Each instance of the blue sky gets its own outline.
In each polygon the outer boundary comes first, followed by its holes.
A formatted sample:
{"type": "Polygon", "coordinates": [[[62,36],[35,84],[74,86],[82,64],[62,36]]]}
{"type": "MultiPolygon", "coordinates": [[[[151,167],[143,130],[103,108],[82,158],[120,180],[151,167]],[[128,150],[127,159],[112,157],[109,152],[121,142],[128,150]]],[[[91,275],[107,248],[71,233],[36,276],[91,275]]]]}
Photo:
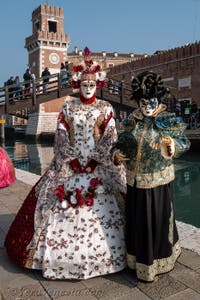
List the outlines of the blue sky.
{"type": "MultiPolygon", "coordinates": [[[[147,54],[152,54],[157,50],[173,48],[200,40],[200,0],[124,0],[120,1],[114,0],[78,0],[74,1],[60,0],[49,0],[48,4],[64,8],[65,18],[65,32],[70,35],[71,39],[70,52],[77,46],[79,50],[87,46],[93,51],[99,52],[103,51],[112,52],[147,54]]],[[[25,38],[32,34],[32,24],[31,19],[32,11],[40,5],[45,4],[46,0],[12,0],[10,1],[1,1],[0,10],[0,35],[1,39],[0,56],[0,86],[12,75],[19,75],[21,80],[28,63],[28,51],[24,48],[25,38]]]]}

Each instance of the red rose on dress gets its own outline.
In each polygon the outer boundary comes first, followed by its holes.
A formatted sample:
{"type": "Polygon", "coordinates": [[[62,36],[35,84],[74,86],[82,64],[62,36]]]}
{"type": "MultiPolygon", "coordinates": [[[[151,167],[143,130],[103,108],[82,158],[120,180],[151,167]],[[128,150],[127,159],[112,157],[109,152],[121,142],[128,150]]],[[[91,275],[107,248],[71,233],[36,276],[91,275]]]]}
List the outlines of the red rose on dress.
{"type": "Polygon", "coordinates": [[[94,202],[94,199],[93,198],[90,198],[86,199],[86,205],[89,206],[93,206],[94,202]]]}
{"type": "Polygon", "coordinates": [[[94,187],[99,184],[102,184],[102,180],[97,177],[98,178],[92,178],[90,181],[90,186],[93,187],[94,187]]]}
{"type": "Polygon", "coordinates": [[[74,159],[70,161],[70,165],[72,169],[75,173],[82,173],[83,172],[82,167],[78,159],[74,159]]]}
{"type": "Polygon", "coordinates": [[[98,163],[94,159],[90,159],[92,160],[89,160],[83,170],[83,172],[92,173],[93,173],[98,163]]]}
{"type": "Polygon", "coordinates": [[[61,112],[60,112],[58,117],[58,121],[63,124],[67,131],[69,131],[70,128],[66,121],[65,122],[65,117],[63,113],[61,112]]]}
{"type": "Polygon", "coordinates": [[[85,201],[81,193],[82,191],[82,189],[76,189],[76,194],[75,198],[76,196],[78,206],[82,207],[85,203],[85,201]]]}
{"type": "Polygon", "coordinates": [[[101,125],[99,127],[99,133],[102,134],[105,130],[106,126],[110,120],[113,116],[113,114],[111,111],[107,118],[105,118],[101,125]]]}
{"type": "Polygon", "coordinates": [[[58,199],[61,203],[65,198],[66,196],[64,190],[64,184],[61,184],[63,185],[59,185],[54,191],[54,193],[57,197],[58,196],[59,199],[58,199]]]}

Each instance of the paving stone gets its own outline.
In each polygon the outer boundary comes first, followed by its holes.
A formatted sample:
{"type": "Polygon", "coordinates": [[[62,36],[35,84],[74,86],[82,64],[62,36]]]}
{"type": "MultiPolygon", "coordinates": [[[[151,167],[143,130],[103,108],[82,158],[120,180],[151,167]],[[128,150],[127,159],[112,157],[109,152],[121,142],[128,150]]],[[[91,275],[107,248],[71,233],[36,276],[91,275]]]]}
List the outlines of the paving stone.
{"type": "Polygon", "coordinates": [[[200,268],[200,256],[196,253],[190,250],[188,250],[184,249],[181,254],[179,258],[178,257],[178,262],[179,262],[184,265],[189,267],[190,268],[195,270],[199,268],[200,268]]]}
{"type": "Polygon", "coordinates": [[[164,299],[167,300],[200,300],[200,295],[191,289],[187,289],[183,291],[174,295],[170,296],[164,299]]]}
{"type": "Polygon", "coordinates": [[[18,299],[23,300],[29,299],[33,300],[40,299],[51,299],[45,295],[43,288],[35,277],[32,270],[25,269],[18,266],[12,263],[8,258],[5,252],[5,249],[0,251],[0,289],[2,292],[4,299],[9,300],[14,300],[18,299]]]}
{"type": "Polygon", "coordinates": [[[17,195],[14,195],[12,194],[13,190],[14,190],[20,194],[26,193],[26,191],[31,189],[31,185],[29,185],[21,181],[17,180],[14,183],[7,187],[2,189],[1,192],[5,194],[9,195],[9,197],[13,198],[17,195]]]}
{"type": "Polygon", "coordinates": [[[84,286],[88,287],[89,288],[90,288],[97,285],[102,284],[107,282],[107,279],[104,277],[96,277],[88,279],[83,282],[84,286]]]}
{"type": "Polygon", "coordinates": [[[85,288],[85,289],[73,291],[62,291],[61,294],[58,290],[59,293],[58,294],[57,293],[58,297],[52,299],[61,300],[79,300],[77,299],[84,300],[97,300],[98,298],[93,295],[93,291],[90,289],[85,288]],[[63,296],[60,296],[61,295],[63,296]]]}
{"type": "MultiPolygon", "coordinates": [[[[105,300],[120,299],[125,299],[126,295],[128,295],[127,296],[133,292],[134,288],[133,284],[132,284],[124,277],[123,272],[113,274],[104,276],[103,279],[105,280],[96,280],[95,284],[91,287],[94,292],[94,295],[99,299],[105,300]]],[[[83,283],[86,284],[88,283],[83,283]]]]}
{"type": "Polygon", "coordinates": [[[2,231],[6,234],[7,233],[10,226],[15,217],[15,215],[13,214],[9,214],[11,213],[7,214],[0,215],[0,227],[2,231]]]}
{"type": "Polygon", "coordinates": [[[130,273],[128,269],[123,270],[123,271],[107,275],[101,277],[97,277],[85,280],[84,283],[84,285],[88,287],[92,287],[101,284],[103,284],[109,281],[120,282],[124,281],[125,282],[131,287],[135,287],[136,286],[138,281],[137,282],[136,276],[133,272],[130,273]]]}
{"type": "Polygon", "coordinates": [[[199,254],[200,256],[200,230],[197,231],[193,233],[194,234],[188,236],[188,237],[181,241],[181,246],[186,249],[191,250],[199,254]]]}
{"type": "MultiPolygon", "coordinates": [[[[10,212],[8,208],[4,203],[3,201],[0,201],[1,208],[0,209],[0,214],[1,216],[4,215],[11,213],[10,212]]],[[[1,196],[2,198],[2,195],[1,196]]]]}
{"type": "Polygon", "coordinates": [[[4,205],[6,206],[9,212],[10,213],[15,214],[16,216],[16,214],[20,208],[25,198],[25,196],[23,196],[23,200],[21,200],[17,199],[17,201],[15,204],[14,200],[8,201],[10,202],[5,203],[7,201],[4,201],[4,205]]]}
{"type": "MultiPolygon", "coordinates": [[[[21,206],[26,196],[30,190],[31,188],[31,186],[29,186],[19,181],[17,181],[12,185],[3,189],[0,190],[0,206],[1,204],[0,211],[0,215],[13,215],[13,216],[17,213],[21,206]]],[[[1,217],[0,220],[2,219],[1,217]]]]}
{"type": "Polygon", "coordinates": [[[23,200],[17,200],[16,202],[16,194],[18,198],[18,196],[17,192],[14,189],[12,195],[11,194],[3,198],[2,196],[0,201],[1,205],[1,214],[9,214],[7,213],[12,212],[16,213],[16,212],[19,208],[20,207],[22,202],[25,198],[24,197],[24,193],[22,193],[21,199],[23,196],[23,200]]]}
{"type": "Polygon", "coordinates": [[[124,269],[123,271],[111,274],[110,274],[103,276],[103,279],[107,281],[110,281],[118,283],[124,283],[128,286],[131,287],[135,287],[138,281],[137,280],[134,272],[129,273],[128,269],[124,269]]]}
{"type": "Polygon", "coordinates": [[[9,208],[9,205],[12,206],[12,204],[16,204],[20,205],[23,201],[30,190],[31,190],[32,186],[26,184],[20,181],[16,180],[13,184],[7,187],[0,190],[0,198],[4,205],[9,208]]]}
{"type": "Polygon", "coordinates": [[[178,221],[176,221],[177,229],[178,227],[179,239],[182,241],[183,240],[194,233],[195,231],[196,233],[196,227],[195,227],[192,225],[188,224],[178,221]]]}
{"type": "MultiPolygon", "coordinates": [[[[5,233],[0,227],[0,248],[3,248],[4,247],[5,233]]],[[[1,300],[1,299],[0,298],[0,300],[1,300]]]]}
{"type": "Polygon", "coordinates": [[[170,273],[170,277],[172,277],[182,283],[187,287],[191,288],[200,294],[200,274],[182,265],[180,266],[179,264],[179,267],[174,270],[174,271],[170,273]]]}
{"type": "Polygon", "coordinates": [[[129,294],[125,294],[121,297],[114,298],[114,299],[119,300],[136,300],[134,299],[141,300],[152,300],[152,298],[150,298],[139,290],[138,288],[134,288],[129,294]]]}
{"type": "MultiPolygon", "coordinates": [[[[11,282],[14,284],[20,279],[22,283],[23,286],[24,282],[26,284],[31,284],[35,279],[34,275],[30,270],[22,268],[11,262],[6,253],[5,249],[1,249],[0,254],[1,252],[0,259],[0,288],[3,287],[9,286],[11,282]],[[30,278],[30,282],[29,280],[30,278]]],[[[15,286],[18,286],[18,282],[17,285],[15,286]]]]}
{"type": "Polygon", "coordinates": [[[60,297],[55,300],[95,300],[99,299],[93,296],[87,295],[89,296],[82,296],[82,294],[81,294],[77,296],[73,296],[69,295],[69,296],[66,295],[60,298],[60,297]]]}
{"type": "Polygon", "coordinates": [[[130,282],[133,287],[136,286],[137,286],[138,282],[138,281],[135,270],[127,269],[126,269],[123,274],[123,277],[130,282]]]}
{"type": "Polygon", "coordinates": [[[195,271],[200,274],[200,268],[198,269],[195,270],[195,271]]]}
{"type": "Polygon", "coordinates": [[[183,271],[188,270],[188,266],[187,268],[185,265],[183,265],[177,261],[175,265],[175,268],[169,273],[168,273],[171,277],[172,273],[174,276],[172,277],[175,277],[177,272],[178,273],[179,273],[183,271]]]}
{"type": "Polygon", "coordinates": [[[89,288],[85,287],[83,283],[85,281],[77,280],[49,280],[44,278],[41,271],[34,271],[34,275],[35,277],[40,283],[47,292],[48,295],[53,299],[66,299],[62,297],[74,296],[73,297],[82,293],[84,297],[85,290],[89,288]]]}
{"type": "Polygon", "coordinates": [[[171,277],[167,274],[162,274],[164,275],[159,275],[157,278],[157,280],[151,283],[144,283],[140,282],[138,285],[138,288],[145,294],[152,299],[159,300],[177,293],[186,289],[186,286],[182,283],[181,283],[174,278],[171,277]]]}
{"type": "Polygon", "coordinates": [[[43,288],[37,283],[34,285],[25,285],[22,287],[13,287],[9,286],[8,288],[3,290],[2,293],[3,297],[7,300],[47,300],[51,299],[47,294],[43,288]]]}

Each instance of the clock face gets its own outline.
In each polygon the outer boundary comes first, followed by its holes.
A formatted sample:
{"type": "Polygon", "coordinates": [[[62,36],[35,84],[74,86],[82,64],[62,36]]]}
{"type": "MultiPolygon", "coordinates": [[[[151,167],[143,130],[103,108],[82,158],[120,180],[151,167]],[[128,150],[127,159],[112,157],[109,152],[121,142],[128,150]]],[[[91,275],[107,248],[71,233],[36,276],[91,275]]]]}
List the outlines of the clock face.
{"type": "Polygon", "coordinates": [[[60,59],[58,54],[56,53],[51,53],[49,56],[49,61],[53,64],[55,64],[59,63],[60,59]]]}

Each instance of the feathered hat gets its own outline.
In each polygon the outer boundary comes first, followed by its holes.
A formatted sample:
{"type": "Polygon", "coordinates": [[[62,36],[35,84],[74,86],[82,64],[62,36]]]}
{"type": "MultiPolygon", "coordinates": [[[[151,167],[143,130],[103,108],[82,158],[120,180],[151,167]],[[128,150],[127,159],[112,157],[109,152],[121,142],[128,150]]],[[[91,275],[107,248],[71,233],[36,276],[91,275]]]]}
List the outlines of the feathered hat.
{"type": "Polygon", "coordinates": [[[132,95],[131,99],[135,99],[138,103],[140,99],[145,98],[143,99],[157,98],[159,102],[160,102],[165,95],[169,95],[170,91],[169,88],[165,87],[162,80],[161,76],[151,71],[144,71],[136,76],[132,77],[131,85],[132,89],[132,95]]]}
{"type": "Polygon", "coordinates": [[[97,88],[102,88],[105,86],[106,72],[102,70],[101,69],[100,65],[96,62],[92,60],[92,53],[86,46],[83,52],[83,56],[84,60],[80,64],[76,65],[73,66],[73,71],[71,84],[73,89],[79,89],[81,81],[88,80],[92,80],[96,81],[97,88]]]}

